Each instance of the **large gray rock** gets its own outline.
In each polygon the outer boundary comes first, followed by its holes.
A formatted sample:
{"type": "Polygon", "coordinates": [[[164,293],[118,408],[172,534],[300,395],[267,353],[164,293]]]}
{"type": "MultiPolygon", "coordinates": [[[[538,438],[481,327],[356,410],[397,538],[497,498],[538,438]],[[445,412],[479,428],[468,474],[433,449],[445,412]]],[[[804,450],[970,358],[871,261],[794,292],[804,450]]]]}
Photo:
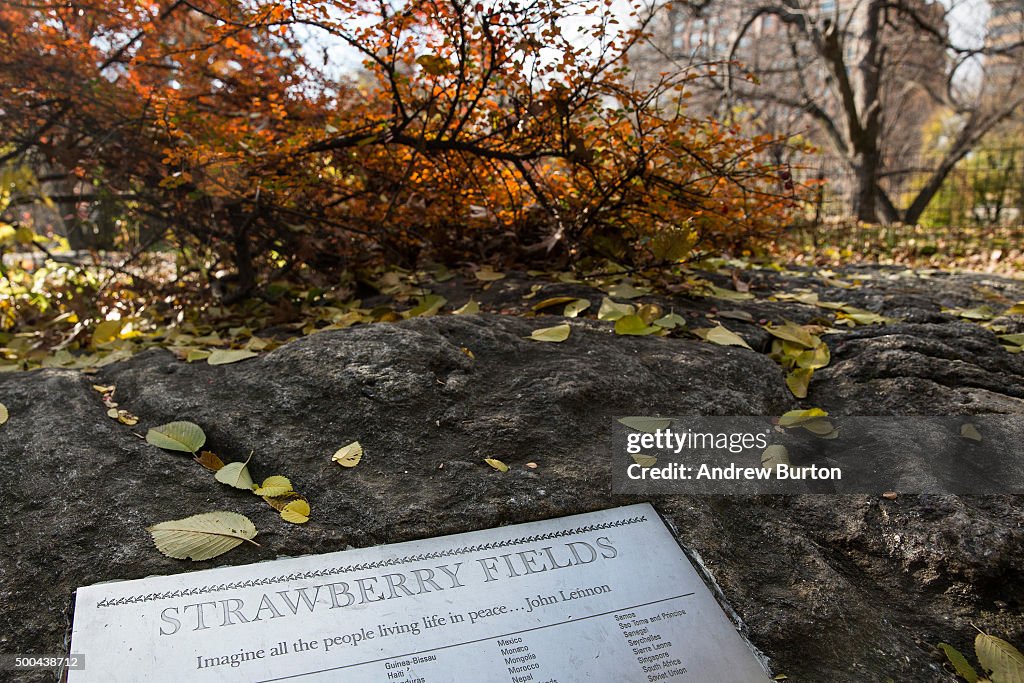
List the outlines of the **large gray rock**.
{"type": "MultiPolygon", "coordinates": [[[[605,323],[578,319],[567,342],[547,345],[522,339],[533,329],[552,322],[484,315],[435,317],[315,334],[250,361],[217,367],[179,362],[168,352],[151,350],[90,376],[55,369],[0,377],[0,400],[10,408],[10,421],[0,429],[0,532],[7,548],[0,572],[0,652],[58,653],[65,648],[73,590],[80,585],[386,543],[558,516],[638,501],[609,493],[608,416],[618,414],[775,415],[797,406],[777,366],[762,353],[690,340],[614,337],[605,323]],[[193,420],[206,430],[209,447],[227,460],[242,460],[253,450],[253,476],[285,474],[312,503],[313,520],[303,527],[286,524],[256,496],[226,488],[188,457],[159,450],[139,438],[146,428],[177,419],[193,420]],[[167,559],[154,550],[145,526],[214,509],[230,509],[250,516],[260,530],[260,547],[244,546],[210,562],[190,563],[167,559]],[[117,384],[117,400],[143,420],[132,429],[107,418],[93,383],[117,384]],[[336,448],[358,438],[367,452],[360,466],[347,471],[329,461],[336,448]],[[513,467],[501,474],[480,463],[483,457],[498,457],[513,467]]],[[[953,681],[934,658],[934,643],[944,640],[969,650],[973,624],[1019,643],[1024,639],[1024,511],[1017,497],[901,497],[893,502],[864,496],[665,497],[652,501],[675,526],[681,541],[698,554],[775,670],[799,681],[953,681]]],[[[941,315],[933,298],[901,305],[876,289],[862,293],[915,313],[920,321],[830,338],[834,365],[817,375],[808,403],[846,414],[1024,412],[1024,359],[1007,355],[989,331],[941,315]]],[[[758,316],[777,318],[780,304],[740,302],[758,316]]],[[[800,321],[817,314],[814,308],[789,306],[785,314],[800,321]]],[[[707,302],[678,301],[675,308],[703,315],[707,302]]],[[[729,324],[755,340],[755,327],[729,324]]]]}

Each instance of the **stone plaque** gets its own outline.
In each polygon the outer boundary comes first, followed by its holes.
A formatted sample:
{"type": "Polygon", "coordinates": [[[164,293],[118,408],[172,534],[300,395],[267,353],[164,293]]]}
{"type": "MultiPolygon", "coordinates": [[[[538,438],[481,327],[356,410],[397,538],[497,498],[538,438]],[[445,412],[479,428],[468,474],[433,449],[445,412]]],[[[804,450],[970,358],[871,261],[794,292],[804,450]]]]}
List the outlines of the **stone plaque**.
{"type": "Polygon", "coordinates": [[[69,671],[69,682],[342,681],[349,683],[506,683],[767,681],[765,670],[734,627],[654,509],[644,504],[574,516],[406,543],[84,587],[77,591],[71,652],[84,655],[85,669],[69,671]]]}

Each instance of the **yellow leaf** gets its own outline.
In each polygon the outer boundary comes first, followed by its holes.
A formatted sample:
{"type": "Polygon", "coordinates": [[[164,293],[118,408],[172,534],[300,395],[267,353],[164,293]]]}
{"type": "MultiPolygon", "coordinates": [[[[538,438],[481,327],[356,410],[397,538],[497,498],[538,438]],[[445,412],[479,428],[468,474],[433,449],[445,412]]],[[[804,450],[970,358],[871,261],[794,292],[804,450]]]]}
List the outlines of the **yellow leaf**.
{"type": "Polygon", "coordinates": [[[789,465],[790,461],[788,451],[785,446],[778,444],[768,445],[761,457],[761,465],[763,469],[775,469],[779,465],[789,465]]]}
{"type": "Polygon", "coordinates": [[[704,336],[705,340],[718,345],[731,346],[738,346],[752,350],[745,340],[737,334],[720,325],[714,328],[707,330],[704,336]]]}
{"type": "Polygon", "coordinates": [[[252,490],[254,483],[248,470],[247,465],[252,456],[244,462],[234,462],[225,465],[215,472],[215,479],[220,482],[238,489],[252,490]]]}
{"type": "Polygon", "coordinates": [[[196,424],[186,421],[175,421],[148,430],[146,437],[147,442],[160,448],[191,453],[197,452],[205,443],[206,437],[202,429],[196,424]]]}
{"type": "Polygon", "coordinates": [[[805,410],[795,410],[784,413],[779,419],[778,424],[783,427],[789,427],[799,425],[805,422],[828,416],[827,412],[819,408],[813,408],[805,410]]]}
{"type": "Polygon", "coordinates": [[[500,272],[493,271],[489,266],[476,271],[475,274],[476,279],[485,282],[492,282],[505,278],[505,274],[500,272]]]}
{"type": "Polygon", "coordinates": [[[176,559],[189,559],[196,561],[211,559],[247,541],[256,545],[252,540],[257,534],[257,530],[251,521],[244,516],[233,512],[218,511],[196,515],[182,519],[159,523],[147,529],[152,536],[157,549],[163,554],[176,559]]]}
{"type": "Polygon", "coordinates": [[[814,349],[820,341],[803,327],[790,321],[786,320],[783,325],[775,326],[765,326],[765,330],[777,338],[793,342],[807,349],[814,349]]]}
{"type": "Polygon", "coordinates": [[[592,303],[586,299],[576,299],[568,303],[567,303],[563,311],[564,317],[574,318],[589,308],[592,303]]]}
{"type": "Polygon", "coordinates": [[[354,467],[360,462],[363,455],[363,449],[360,443],[357,441],[338,449],[332,457],[333,461],[344,467],[354,467]]]}
{"type": "Polygon", "coordinates": [[[535,341],[556,343],[563,342],[570,337],[571,329],[567,323],[550,327],[536,329],[528,338],[535,341]]]}
{"type": "Polygon", "coordinates": [[[643,454],[631,454],[632,459],[642,468],[646,469],[654,466],[657,462],[657,457],[643,454]]]}
{"type": "Polygon", "coordinates": [[[92,338],[92,343],[93,347],[105,344],[117,339],[123,325],[122,320],[110,320],[101,322],[94,328],[92,338]]]}
{"type": "Polygon", "coordinates": [[[459,315],[469,315],[478,314],[480,311],[480,307],[478,303],[471,298],[466,304],[453,311],[454,314],[459,315]]]}
{"type": "Polygon", "coordinates": [[[499,460],[491,458],[487,458],[483,461],[493,468],[501,472],[505,472],[509,471],[509,467],[506,464],[499,460]]]}
{"type": "Polygon", "coordinates": [[[786,377],[786,384],[796,398],[806,398],[813,370],[808,368],[799,368],[789,373],[786,377]]]}
{"type": "Polygon", "coordinates": [[[285,521],[296,524],[302,524],[309,521],[310,511],[310,507],[307,501],[300,499],[288,503],[281,511],[281,516],[285,521]]]}
{"type": "Polygon", "coordinates": [[[638,315],[630,315],[617,319],[614,324],[614,332],[619,335],[644,336],[657,332],[662,328],[646,324],[642,318],[638,315]]]}
{"type": "Polygon", "coordinates": [[[1024,683],[1024,655],[1008,642],[999,638],[982,633],[978,633],[975,640],[975,651],[979,662],[984,669],[992,672],[991,679],[993,683],[1024,683]]]}
{"type": "Polygon", "coordinates": [[[606,321],[615,321],[625,316],[635,314],[636,308],[630,304],[623,304],[612,301],[609,297],[605,297],[602,301],[598,314],[598,319],[606,321]]]}
{"type": "Polygon", "coordinates": [[[292,492],[293,488],[291,482],[285,476],[275,475],[266,478],[261,485],[252,491],[257,495],[268,497],[280,497],[292,492]]]}
{"type": "Polygon", "coordinates": [[[960,433],[963,438],[969,439],[975,441],[982,441],[982,436],[976,426],[972,423],[964,423],[961,427],[960,433]]]}
{"type": "Polygon", "coordinates": [[[231,350],[216,350],[211,352],[207,359],[208,365],[220,365],[233,363],[255,357],[259,354],[246,349],[233,349],[231,350]]]}
{"type": "Polygon", "coordinates": [[[9,412],[7,408],[4,404],[0,403],[0,425],[2,425],[8,421],[9,417],[9,412]]]}
{"type": "Polygon", "coordinates": [[[561,304],[565,304],[576,300],[576,298],[569,296],[561,296],[557,297],[552,297],[541,301],[535,304],[530,309],[534,311],[539,311],[549,307],[561,304]]]}

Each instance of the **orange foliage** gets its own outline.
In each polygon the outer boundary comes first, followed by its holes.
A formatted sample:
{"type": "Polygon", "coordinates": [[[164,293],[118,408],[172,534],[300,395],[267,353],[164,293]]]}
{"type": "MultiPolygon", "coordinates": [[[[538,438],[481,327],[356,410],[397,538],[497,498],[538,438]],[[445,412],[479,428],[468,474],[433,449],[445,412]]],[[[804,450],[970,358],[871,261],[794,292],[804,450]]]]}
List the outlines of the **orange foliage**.
{"type": "Polygon", "coordinates": [[[0,8],[0,131],[4,160],[25,156],[91,179],[130,199],[124,206],[165,226],[180,243],[209,247],[238,268],[248,286],[272,267],[330,270],[356,260],[382,258],[410,262],[426,255],[440,260],[605,255],[624,262],[676,261],[700,250],[731,247],[777,230],[793,207],[776,170],[760,162],[777,139],[749,137],[713,121],[690,119],[683,106],[689,73],[663,75],[656,83],[635,84],[625,53],[641,37],[645,18],[638,3],[632,15],[585,0],[483,0],[328,1],[250,2],[246,0],[40,0],[31,4],[9,3],[0,8]]]}

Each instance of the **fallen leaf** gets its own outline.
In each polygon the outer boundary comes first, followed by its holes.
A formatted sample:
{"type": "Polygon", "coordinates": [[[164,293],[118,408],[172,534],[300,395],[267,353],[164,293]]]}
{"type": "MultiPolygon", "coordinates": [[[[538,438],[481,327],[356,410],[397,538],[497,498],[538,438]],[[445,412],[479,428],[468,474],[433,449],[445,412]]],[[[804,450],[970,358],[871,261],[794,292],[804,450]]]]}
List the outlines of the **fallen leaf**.
{"type": "Polygon", "coordinates": [[[1004,311],[1003,315],[1024,315],[1024,301],[1016,303],[1005,311],[1004,311]]]}
{"type": "Polygon", "coordinates": [[[196,461],[202,466],[207,469],[215,472],[224,467],[224,463],[217,455],[210,451],[202,451],[199,455],[195,457],[196,461]]]}
{"type": "Polygon", "coordinates": [[[738,346],[752,350],[745,340],[737,334],[729,330],[723,326],[717,326],[706,331],[704,338],[707,341],[718,345],[729,346],[738,346]]]}
{"type": "Polygon", "coordinates": [[[636,309],[633,305],[614,302],[609,297],[604,297],[598,312],[598,319],[605,321],[615,321],[625,316],[635,314],[636,309]]]}
{"type": "Polygon", "coordinates": [[[0,425],[2,425],[8,421],[9,417],[9,412],[7,408],[4,404],[0,403],[0,425]]]}
{"type": "Polygon", "coordinates": [[[739,310],[722,310],[717,313],[717,317],[738,320],[753,323],[754,319],[753,315],[745,311],[739,310]]]}
{"type": "Polygon", "coordinates": [[[220,482],[238,489],[252,490],[254,483],[250,473],[247,468],[247,465],[252,456],[251,453],[249,457],[245,462],[234,462],[227,464],[215,472],[215,479],[220,482]]]}
{"type": "Polygon", "coordinates": [[[337,450],[332,457],[333,461],[344,467],[354,467],[360,462],[363,455],[363,448],[359,442],[355,441],[337,450]]]}
{"type": "Polygon", "coordinates": [[[733,300],[750,300],[755,298],[753,294],[748,291],[744,292],[740,292],[717,287],[713,285],[708,284],[703,287],[708,293],[705,295],[713,298],[733,300]]]}
{"type": "Polygon", "coordinates": [[[820,341],[813,336],[803,327],[786,319],[783,325],[772,326],[774,325],[764,326],[764,329],[770,334],[778,338],[796,343],[808,349],[813,349],[820,341]]]}
{"type": "Polygon", "coordinates": [[[783,427],[797,426],[804,422],[828,416],[827,412],[819,408],[810,408],[812,409],[787,411],[778,419],[778,424],[783,427]]]}
{"type": "Polygon", "coordinates": [[[567,303],[578,300],[574,297],[568,296],[560,296],[558,297],[553,297],[545,299],[535,304],[530,309],[534,311],[539,311],[549,307],[567,303]]]}
{"type": "Polygon", "coordinates": [[[963,438],[969,439],[975,441],[982,441],[982,436],[976,426],[972,423],[965,423],[961,426],[960,433],[963,438]]]}
{"type": "Polygon", "coordinates": [[[247,349],[232,349],[230,350],[214,350],[207,358],[208,365],[220,365],[233,363],[252,358],[259,354],[247,349]]]}
{"type": "Polygon", "coordinates": [[[619,283],[606,290],[610,296],[623,299],[633,299],[650,293],[650,290],[646,288],[638,288],[629,283],[619,283]]]}
{"type": "Polygon", "coordinates": [[[116,389],[116,385],[96,385],[92,385],[92,389],[100,393],[105,394],[113,393],[116,389]]]}
{"type": "Polygon", "coordinates": [[[881,497],[887,500],[893,501],[898,498],[898,493],[894,491],[888,491],[881,494],[881,497]]]}
{"type": "Polygon", "coordinates": [[[509,467],[506,464],[499,460],[491,458],[487,458],[483,461],[491,467],[501,472],[505,472],[509,471],[509,467]]]}
{"type": "Polygon", "coordinates": [[[442,296],[434,294],[429,294],[419,298],[417,306],[401,314],[403,318],[422,317],[429,317],[437,314],[444,305],[446,305],[448,300],[442,296]]]}
{"type": "Polygon", "coordinates": [[[118,417],[118,410],[115,408],[110,408],[107,412],[107,416],[113,419],[117,419],[118,417]]]}
{"type": "Polygon", "coordinates": [[[571,318],[575,318],[577,317],[591,306],[591,302],[586,299],[576,299],[568,303],[567,303],[563,311],[563,316],[571,318]]]}
{"type": "Polygon", "coordinates": [[[789,465],[790,461],[788,451],[785,446],[778,444],[768,445],[761,457],[761,465],[763,469],[774,469],[779,465],[789,465]]]}
{"type": "Polygon", "coordinates": [[[570,337],[571,329],[567,323],[550,327],[536,329],[528,338],[535,341],[556,343],[563,342],[570,337]]]}
{"type": "Polygon", "coordinates": [[[243,515],[234,512],[218,511],[195,515],[183,519],[162,522],[147,528],[158,550],[165,555],[176,559],[207,560],[218,556],[247,541],[256,545],[252,540],[257,534],[257,530],[251,521],[243,515]]]}
{"type": "Polygon", "coordinates": [[[672,419],[635,416],[628,416],[616,420],[621,424],[641,432],[650,433],[654,434],[657,430],[668,428],[672,423],[672,419]]]}
{"type": "Polygon", "coordinates": [[[954,668],[958,675],[965,679],[969,683],[978,683],[979,679],[979,675],[964,656],[954,647],[946,643],[939,643],[937,647],[944,652],[947,658],[954,668]]]}
{"type": "Polygon", "coordinates": [[[478,314],[480,311],[480,306],[472,297],[468,302],[461,307],[454,310],[453,313],[456,315],[469,315],[478,314]]]}
{"type": "Polygon", "coordinates": [[[645,469],[654,466],[657,462],[657,457],[643,454],[630,454],[636,464],[645,469]]]}
{"type": "Polygon", "coordinates": [[[680,314],[672,313],[653,321],[653,324],[665,329],[686,328],[686,320],[680,314]]]}
{"type": "Polygon", "coordinates": [[[175,421],[148,430],[146,437],[147,442],[162,449],[186,452],[194,454],[203,446],[206,440],[205,434],[199,426],[191,422],[185,421],[175,421]]]}
{"type": "Polygon", "coordinates": [[[786,381],[787,386],[796,398],[806,398],[813,370],[806,368],[799,368],[787,374],[786,381]]]}
{"type": "Polygon", "coordinates": [[[261,485],[253,489],[254,494],[266,497],[278,497],[286,495],[292,492],[293,488],[289,479],[283,476],[275,475],[266,478],[261,485]]]}
{"type": "Polygon", "coordinates": [[[301,499],[288,502],[280,512],[282,519],[288,522],[296,524],[302,524],[308,522],[310,517],[310,507],[307,501],[301,499]]]}
{"type": "Polygon", "coordinates": [[[529,462],[524,465],[526,468],[533,469],[537,469],[538,467],[537,463],[533,462],[529,462]]]}
{"type": "Polygon", "coordinates": [[[1008,642],[999,638],[980,632],[975,639],[975,651],[978,661],[983,669],[991,672],[991,680],[995,683],[1021,683],[1024,679],[1024,655],[1008,642]]]}
{"type": "Polygon", "coordinates": [[[120,320],[108,320],[97,324],[93,331],[92,338],[92,346],[97,346],[108,343],[118,338],[124,323],[120,320]]]}
{"type": "Polygon", "coordinates": [[[640,316],[636,315],[630,315],[617,319],[614,324],[614,330],[616,334],[620,335],[643,336],[652,334],[659,331],[661,328],[646,324],[640,316]]]}
{"type": "Polygon", "coordinates": [[[210,359],[212,352],[208,350],[198,349],[189,349],[185,357],[185,361],[189,363],[210,359]]]}
{"type": "Polygon", "coordinates": [[[475,272],[476,279],[485,282],[492,282],[505,278],[505,273],[497,272],[486,266],[475,272]]]}

